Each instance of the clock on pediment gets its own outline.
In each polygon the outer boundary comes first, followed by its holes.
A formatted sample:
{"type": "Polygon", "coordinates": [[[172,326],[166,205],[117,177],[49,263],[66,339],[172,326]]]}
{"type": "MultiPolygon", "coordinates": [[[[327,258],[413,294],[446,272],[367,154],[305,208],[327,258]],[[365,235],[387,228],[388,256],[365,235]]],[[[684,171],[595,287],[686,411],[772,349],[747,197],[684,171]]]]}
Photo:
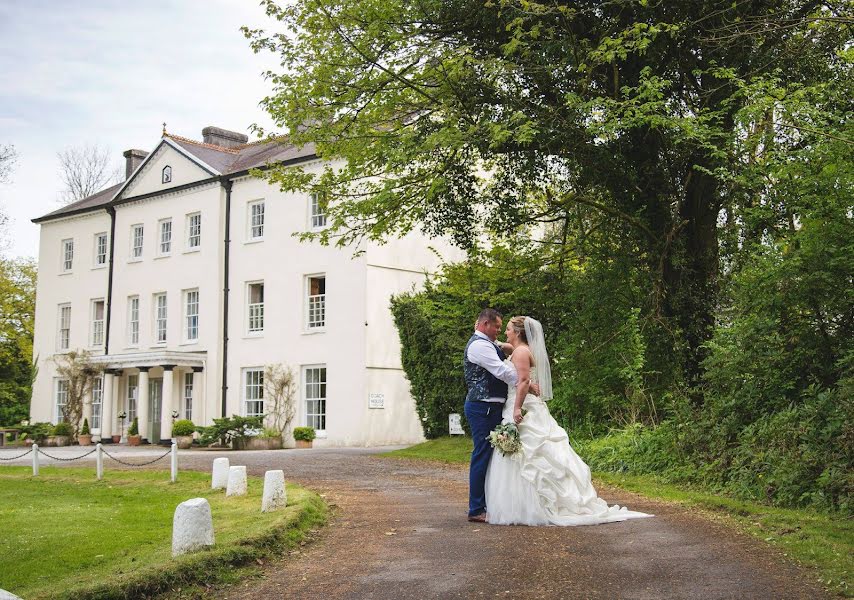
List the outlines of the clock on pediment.
{"type": "Polygon", "coordinates": [[[162,184],[170,183],[172,179],[172,170],[171,166],[167,165],[162,170],[162,184]]]}

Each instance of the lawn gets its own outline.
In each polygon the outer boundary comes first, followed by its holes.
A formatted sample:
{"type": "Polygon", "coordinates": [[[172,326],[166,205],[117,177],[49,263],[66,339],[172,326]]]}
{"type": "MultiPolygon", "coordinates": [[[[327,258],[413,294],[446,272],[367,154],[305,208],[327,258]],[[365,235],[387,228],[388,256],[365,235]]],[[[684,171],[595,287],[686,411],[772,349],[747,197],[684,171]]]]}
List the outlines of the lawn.
{"type": "Polygon", "coordinates": [[[0,587],[29,600],[41,598],[137,597],[191,583],[209,580],[210,574],[226,565],[240,565],[300,540],[307,530],[325,521],[326,507],[316,494],[288,484],[288,508],[270,513],[260,513],[263,480],[249,477],[247,496],[226,498],[224,492],[211,490],[209,474],[182,471],[176,484],[169,483],[169,471],[108,471],[98,483],[93,468],[81,469],[42,467],[39,477],[33,477],[28,467],[2,467],[0,477],[0,587]],[[172,518],[177,504],[193,497],[206,497],[211,505],[215,535],[215,548],[173,559],[171,555],[172,518]]]}
{"type": "MultiPolygon", "coordinates": [[[[854,523],[847,517],[811,510],[778,508],[719,495],[703,490],[659,482],[653,475],[634,476],[594,471],[594,479],[610,485],[639,493],[645,496],[701,509],[722,519],[724,523],[746,532],[781,549],[786,555],[817,569],[817,575],[823,585],[847,597],[854,596],[850,577],[854,570],[854,523]]],[[[386,453],[380,456],[461,464],[467,464],[472,447],[471,439],[463,435],[435,439],[407,448],[386,453]]]]}

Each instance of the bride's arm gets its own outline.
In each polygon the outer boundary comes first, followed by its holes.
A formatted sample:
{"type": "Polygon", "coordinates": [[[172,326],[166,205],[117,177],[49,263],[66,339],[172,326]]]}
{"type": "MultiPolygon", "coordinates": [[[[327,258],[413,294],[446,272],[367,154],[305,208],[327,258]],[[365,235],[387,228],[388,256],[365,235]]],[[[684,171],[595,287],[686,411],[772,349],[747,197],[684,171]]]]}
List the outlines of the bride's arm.
{"type": "Polygon", "coordinates": [[[518,378],[516,388],[516,395],[513,414],[514,422],[518,425],[522,420],[521,408],[525,398],[529,392],[530,384],[531,355],[528,348],[523,346],[516,349],[512,355],[511,359],[516,369],[518,378]]]}

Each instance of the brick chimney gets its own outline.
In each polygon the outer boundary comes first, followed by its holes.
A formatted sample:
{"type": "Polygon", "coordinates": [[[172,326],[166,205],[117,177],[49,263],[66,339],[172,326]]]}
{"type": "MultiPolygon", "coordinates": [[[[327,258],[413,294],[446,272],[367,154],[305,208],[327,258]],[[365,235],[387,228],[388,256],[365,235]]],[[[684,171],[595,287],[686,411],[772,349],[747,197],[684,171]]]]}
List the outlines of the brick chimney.
{"type": "Polygon", "coordinates": [[[247,143],[249,139],[247,135],[227,130],[213,126],[209,126],[202,129],[203,142],[225,148],[231,148],[242,145],[247,143]]]}
{"type": "Polygon", "coordinates": [[[124,152],[123,155],[126,161],[126,181],[133,173],[139,166],[149,153],[145,151],[137,149],[129,149],[124,152]]]}

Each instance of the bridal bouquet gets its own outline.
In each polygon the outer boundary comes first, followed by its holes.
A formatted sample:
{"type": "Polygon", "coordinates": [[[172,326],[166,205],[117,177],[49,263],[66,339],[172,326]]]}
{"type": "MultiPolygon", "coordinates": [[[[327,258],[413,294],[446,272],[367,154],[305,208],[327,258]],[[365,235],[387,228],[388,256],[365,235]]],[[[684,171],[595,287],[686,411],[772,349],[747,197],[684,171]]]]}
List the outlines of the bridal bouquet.
{"type": "Polygon", "coordinates": [[[502,453],[503,456],[513,455],[521,449],[521,443],[518,430],[515,423],[501,423],[488,436],[491,445],[502,453]]]}

